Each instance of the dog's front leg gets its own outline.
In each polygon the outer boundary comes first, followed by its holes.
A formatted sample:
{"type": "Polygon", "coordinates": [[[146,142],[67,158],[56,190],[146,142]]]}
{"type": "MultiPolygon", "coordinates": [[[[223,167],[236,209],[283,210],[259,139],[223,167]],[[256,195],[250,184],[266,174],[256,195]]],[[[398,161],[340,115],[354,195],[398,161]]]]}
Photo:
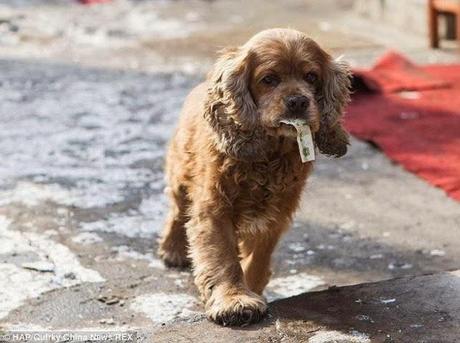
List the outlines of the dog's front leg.
{"type": "Polygon", "coordinates": [[[242,269],[239,262],[237,239],[230,219],[223,216],[216,216],[212,210],[195,212],[187,226],[187,233],[190,244],[190,250],[196,283],[204,302],[208,318],[222,325],[244,325],[259,321],[266,312],[267,307],[265,299],[249,290],[245,282],[242,269]]]}
{"type": "Polygon", "coordinates": [[[241,263],[245,277],[246,283],[251,290],[258,294],[262,295],[264,289],[270,279],[271,274],[272,274],[270,266],[271,262],[271,256],[281,235],[284,230],[284,226],[279,226],[264,234],[260,234],[260,238],[256,236],[247,238],[240,243],[240,252],[242,259],[241,263]]]}

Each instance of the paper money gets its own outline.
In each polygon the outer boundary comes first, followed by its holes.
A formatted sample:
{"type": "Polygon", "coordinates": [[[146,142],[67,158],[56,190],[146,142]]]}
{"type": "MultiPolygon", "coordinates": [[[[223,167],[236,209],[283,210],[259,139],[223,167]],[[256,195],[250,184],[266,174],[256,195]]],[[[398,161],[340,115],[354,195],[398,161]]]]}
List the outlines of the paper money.
{"type": "Polygon", "coordinates": [[[297,131],[297,140],[301,159],[302,163],[304,163],[315,160],[315,149],[313,139],[310,128],[307,124],[305,120],[299,119],[293,119],[291,120],[281,120],[281,122],[290,125],[294,126],[297,131]]]}

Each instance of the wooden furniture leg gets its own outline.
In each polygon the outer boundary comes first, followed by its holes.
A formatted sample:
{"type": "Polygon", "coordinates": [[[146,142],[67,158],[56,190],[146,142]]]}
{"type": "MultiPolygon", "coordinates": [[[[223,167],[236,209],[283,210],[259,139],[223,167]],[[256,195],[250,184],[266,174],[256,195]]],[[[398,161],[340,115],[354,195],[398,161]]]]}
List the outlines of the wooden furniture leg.
{"type": "MultiPolygon", "coordinates": [[[[438,14],[436,9],[434,5],[434,1],[433,0],[429,0],[428,9],[428,17],[429,35],[430,47],[433,48],[439,48],[439,41],[438,14]]],[[[458,25],[457,23],[457,27],[458,29],[458,25]]]]}

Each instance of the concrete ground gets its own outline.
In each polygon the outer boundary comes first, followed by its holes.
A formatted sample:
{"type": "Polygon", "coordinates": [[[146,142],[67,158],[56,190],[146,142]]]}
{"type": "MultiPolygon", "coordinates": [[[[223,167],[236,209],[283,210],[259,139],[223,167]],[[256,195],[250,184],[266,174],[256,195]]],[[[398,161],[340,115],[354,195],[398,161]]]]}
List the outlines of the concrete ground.
{"type": "Polygon", "coordinates": [[[459,274],[453,270],[460,269],[460,205],[435,188],[395,165],[373,146],[354,139],[349,155],[339,160],[319,159],[293,226],[278,247],[273,259],[274,275],[265,293],[271,303],[270,316],[262,324],[242,329],[221,328],[205,321],[189,271],[166,270],[155,254],[165,208],[162,166],[165,147],[185,95],[203,76],[215,57],[215,49],[243,42],[260,29],[277,26],[291,26],[309,33],[336,56],[343,54],[354,66],[367,66],[387,48],[399,49],[420,63],[460,60],[454,49],[430,52],[424,38],[357,17],[351,9],[352,1],[230,1],[120,1],[93,7],[78,6],[72,1],[30,0],[0,1],[0,156],[0,276],[0,329],[80,329],[135,330],[149,341],[172,342],[192,341],[215,342],[250,341],[279,342],[457,342],[460,338],[459,274]]]}

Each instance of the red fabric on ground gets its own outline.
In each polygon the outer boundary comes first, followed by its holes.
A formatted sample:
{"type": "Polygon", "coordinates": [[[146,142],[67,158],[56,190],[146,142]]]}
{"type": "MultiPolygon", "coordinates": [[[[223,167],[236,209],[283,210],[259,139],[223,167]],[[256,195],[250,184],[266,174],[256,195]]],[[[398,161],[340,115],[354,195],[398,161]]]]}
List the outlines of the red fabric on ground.
{"type": "MultiPolygon", "coordinates": [[[[407,61],[401,55],[396,58],[393,53],[391,59],[395,64],[395,69],[391,69],[391,63],[385,64],[385,70],[389,70],[391,82],[387,83],[388,78],[372,78],[371,82],[381,82],[381,87],[372,87],[372,91],[356,90],[346,116],[345,125],[352,134],[361,139],[371,141],[380,147],[390,158],[434,185],[442,188],[453,198],[460,201],[460,65],[438,65],[418,67],[409,62],[411,75],[415,75],[408,83],[407,70],[401,67],[403,60],[407,61]],[[401,89],[418,91],[397,93],[393,91],[401,89]],[[417,69],[422,76],[421,81],[417,80],[417,69]]],[[[364,78],[364,84],[368,85],[365,75],[374,75],[371,70],[368,74],[359,71],[358,76],[364,78]]],[[[380,70],[378,75],[385,75],[380,70]]]]}
{"type": "Polygon", "coordinates": [[[378,60],[372,69],[368,70],[362,69],[358,69],[354,71],[354,75],[362,80],[368,89],[378,92],[387,93],[408,90],[420,90],[449,87],[449,82],[439,78],[432,74],[428,73],[421,68],[414,64],[403,56],[394,52],[388,52],[378,60]]]}

